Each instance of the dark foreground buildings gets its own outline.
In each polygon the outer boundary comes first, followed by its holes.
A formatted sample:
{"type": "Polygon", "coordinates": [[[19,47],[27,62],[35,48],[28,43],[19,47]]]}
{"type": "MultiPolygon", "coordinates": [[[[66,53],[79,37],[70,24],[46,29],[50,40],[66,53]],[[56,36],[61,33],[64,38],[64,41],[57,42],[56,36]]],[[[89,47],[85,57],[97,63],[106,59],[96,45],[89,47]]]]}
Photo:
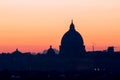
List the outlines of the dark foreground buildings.
{"type": "Polygon", "coordinates": [[[68,30],[64,35],[62,38],[60,47],[60,51],[57,55],[51,45],[46,54],[38,54],[34,55],[30,53],[23,53],[18,50],[18,49],[10,54],[8,54],[4,53],[0,54],[0,80],[43,80],[86,80],[115,80],[118,78],[120,79],[119,74],[120,76],[120,52],[114,52],[114,47],[109,47],[108,50],[104,51],[96,51],[86,52],[83,39],[79,32],[76,31],[72,20],[69,30],[68,30]]]}

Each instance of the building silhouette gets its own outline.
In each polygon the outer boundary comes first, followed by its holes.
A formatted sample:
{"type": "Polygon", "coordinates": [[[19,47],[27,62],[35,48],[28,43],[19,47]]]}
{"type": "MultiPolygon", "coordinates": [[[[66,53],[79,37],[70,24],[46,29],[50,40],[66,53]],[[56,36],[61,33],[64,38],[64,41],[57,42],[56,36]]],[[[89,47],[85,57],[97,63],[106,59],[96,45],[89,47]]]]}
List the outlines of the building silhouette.
{"type": "Polygon", "coordinates": [[[72,19],[69,30],[64,34],[61,41],[60,50],[60,54],[68,56],[76,56],[84,54],[86,52],[83,39],[80,33],[76,31],[73,21],[72,19]]]}
{"type": "Polygon", "coordinates": [[[107,51],[110,53],[114,53],[114,48],[115,47],[111,46],[109,47],[108,47],[107,51]]]}
{"type": "Polygon", "coordinates": [[[47,55],[51,55],[52,56],[56,54],[54,50],[50,44],[50,47],[47,51],[47,55]]]}
{"type": "Polygon", "coordinates": [[[18,50],[20,49],[17,49],[11,54],[17,55],[21,55],[23,53],[18,50]]]}

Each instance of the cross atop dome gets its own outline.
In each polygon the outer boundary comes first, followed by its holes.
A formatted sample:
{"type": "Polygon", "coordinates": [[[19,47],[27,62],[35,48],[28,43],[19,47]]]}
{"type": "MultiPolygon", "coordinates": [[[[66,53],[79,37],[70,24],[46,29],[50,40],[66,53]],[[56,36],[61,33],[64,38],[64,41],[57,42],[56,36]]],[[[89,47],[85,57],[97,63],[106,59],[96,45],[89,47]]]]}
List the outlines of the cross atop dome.
{"type": "Polygon", "coordinates": [[[73,18],[71,21],[70,30],[73,30],[74,32],[75,28],[73,21],[73,18]]]}
{"type": "Polygon", "coordinates": [[[72,18],[71,23],[73,23],[73,19],[72,18]]]}

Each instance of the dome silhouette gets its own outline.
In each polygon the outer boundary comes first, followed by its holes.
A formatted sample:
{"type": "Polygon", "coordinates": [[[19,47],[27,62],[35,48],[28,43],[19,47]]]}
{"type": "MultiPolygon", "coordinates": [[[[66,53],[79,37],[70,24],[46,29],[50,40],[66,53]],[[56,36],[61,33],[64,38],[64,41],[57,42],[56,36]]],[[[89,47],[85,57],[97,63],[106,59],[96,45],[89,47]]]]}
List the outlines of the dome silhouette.
{"type": "Polygon", "coordinates": [[[85,49],[83,39],[80,33],[75,30],[75,27],[72,20],[70,27],[70,28],[63,36],[61,41],[60,52],[61,54],[72,55],[79,55],[81,52],[81,54],[85,53],[85,49]]]}
{"type": "Polygon", "coordinates": [[[48,55],[55,55],[56,54],[54,50],[50,44],[50,47],[47,52],[48,55]]]}

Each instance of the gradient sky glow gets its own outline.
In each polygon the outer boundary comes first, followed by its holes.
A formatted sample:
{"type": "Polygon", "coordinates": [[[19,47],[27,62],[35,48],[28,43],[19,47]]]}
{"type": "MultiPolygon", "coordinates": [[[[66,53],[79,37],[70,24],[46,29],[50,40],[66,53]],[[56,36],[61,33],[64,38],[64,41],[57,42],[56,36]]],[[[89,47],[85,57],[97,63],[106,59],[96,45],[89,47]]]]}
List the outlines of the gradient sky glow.
{"type": "Polygon", "coordinates": [[[116,47],[116,50],[120,50],[120,0],[0,0],[0,52],[11,52],[18,48],[22,51],[24,52],[28,51],[35,52],[42,52],[42,50],[50,48],[49,47],[49,45],[53,45],[53,47],[59,49],[60,42],[63,35],[69,28],[70,22],[71,24],[71,19],[73,19],[77,30],[78,31],[80,32],[84,39],[84,42],[87,50],[91,50],[92,48],[93,42],[95,46],[95,50],[105,50],[107,47],[112,45],[116,47]]]}

